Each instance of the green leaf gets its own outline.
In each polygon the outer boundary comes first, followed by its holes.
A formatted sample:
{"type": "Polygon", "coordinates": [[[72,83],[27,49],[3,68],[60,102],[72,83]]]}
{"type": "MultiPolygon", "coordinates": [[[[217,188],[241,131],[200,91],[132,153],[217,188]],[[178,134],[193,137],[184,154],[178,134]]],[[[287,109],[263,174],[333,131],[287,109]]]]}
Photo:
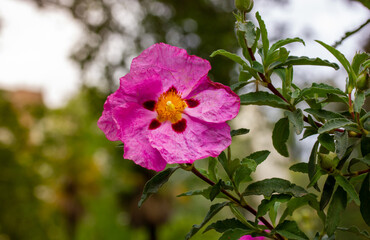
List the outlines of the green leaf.
{"type": "Polygon", "coordinates": [[[320,211],[319,207],[319,203],[317,202],[316,197],[314,194],[308,194],[304,196],[297,198],[292,198],[287,204],[287,206],[280,219],[280,223],[284,221],[285,220],[287,216],[292,216],[293,212],[297,209],[308,204],[308,205],[316,210],[321,219],[325,220],[325,216],[322,211],[320,211]]]}
{"type": "Polygon", "coordinates": [[[282,47],[282,48],[273,52],[271,52],[269,51],[268,55],[264,62],[264,65],[270,69],[270,70],[275,68],[275,66],[280,65],[280,64],[285,62],[289,56],[289,51],[285,48],[282,47]]]}
{"type": "Polygon", "coordinates": [[[240,160],[236,159],[232,160],[233,161],[228,161],[228,160],[225,153],[223,152],[218,156],[218,160],[221,164],[228,175],[230,179],[231,179],[235,171],[239,166],[240,164],[240,160]]]}
{"type": "Polygon", "coordinates": [[[285,116],[287,116],[289,120],[293,125],[296,131],[296,134],[299,135],[303,130],[304,125],[303,114],[301,109],[297,109],[293,112],[287,111],[285,112],[285,116]]]}
{"type": "Polygon", "coordinates": [[[253,153],[245,158],[249,159],[253,159],[256,163],[258,165],[260,164],[269,156],[270,152],[271,151],[265,150],[261,150],[263,151],[258,151],[253,153]]]}
{"type": "Polygon", "coordinates": [[[226,57],[239,64],[242,65],[246,64],[246,62],[239,56],[235,54],[234,54],[222,49],[220,49],[215,51],[209,56],[212,57],[213,57],[217,55],[221,55],[226,57]]]}
{"type": "Polygon", "coordinates": [[[308,163],[300,162],[301,163],[297,163],[291,166],[289,169],[290,170],[295,172],[308,173],[308,163]]]}
{"type": "Polygon", "coordinates": [[[359,74],[361,68],[360,67],[364,62],[370,58],[370,55],[367,53],[356,53],[352,61],[352,64],[351,64],[353,71],[357,74],[359,74]]]}
{"type": "Polygon", "coordinates": [[[344,189],[355,202],[358,205],[360,205],[360,200],[358,195],[354,187],[346,178],[341,175],[336,175],[335,178],[336,182],[344,189]]]}
{"type": "Polygon", "coordinates": [[[242,22],[237,22],[237,30],[243,32],[245,40],[246,40],[246,44],[248,48],[252,48],[256,40],[256,33],[254,24],[250,21],[248,21],[244,23],[242,22]]]}
{"type": "Polygon", "coordinates": [[[354,105],[354,111],[358,113],[361,112],[362,106],[364,105],[365,101],[365,96],[364,92],[356,92],[355,96],[354,105]]]}
{"type": "Polygon", "coordinates": [[[296,222],[294,221],[290,221],[286,220],[275,228],[276,232],[289,239],[304,240],[308,240],[308,238],[299,228],[296,222]]]}
{"type": "Polygon", "coordinates": [[[370,137],[362,137],[361,140],[361,152],[362,156],[366,157],[369,153],[370,155],[370,137]]]}
{"type": "Polygon", "coordinates": [[[331,175],[329,175],[326,180],[324,184],[323,190],[320,201],[320,209],[323,210],[327,205],[329,203],[333,193],[336,181],[334,177],[331,175]]]}
{"type": "Polygon", "coordinates": [[[145,184],[141,198],[138,204],[139,207],[143,206],[142,205],[149,197],[151,195],[158,192],[159,189],[168,181],[171,176],[179,167],[172,167],[174,168],[169,168],[159,173],[153,177],[145,184]]]}
{"type": "Polygon", "coordinates": [[[271,195],[273,196],[269,199],[263,199],[258,207],[256,218],[258,218],[265,215],[271,208],[273,208],[275,203],[278,202],[286,202],[290,200],[291,199],[291,195],[281,194],[277,194],[279,195],[271,195]]]}
{"type": "MultiPolygon", "coordinates": [[[[196,196],[198,195],[202,196],[207,199],[210,199],[210,193],[212,188],[210,185],[210,187],[200,190],[196,190],[190,191],[177,195],[177,197],[192,196],[196,196]]],[[[220,194],[216,196],[216,198],[229,199],[222,193],[220,193],[220,194]]]]}
{"type": "Polygon", "coordinates": [[[345,96],[346,94],[338,88],[333,87],[329,85],[323,83],[317,84],[318,83],[313,83],[311,87],[306,88],[302,89],[300,96],[307,96],[322,95],[323,97],[330,93],[332,94],[336,94],[345,96]]]}
{"type": "Polygon", "coordinates": [[[233,92],[236,92],[248,84],[253,82],[254,81],[251,81],[247,82],[238,82],[234,84],[231,85],[230,88],[233,92]]]}
{"type": "Polygon", "coordinates": [[[288,66],[301,65],[305,65],[324,66],[331,67],[337,70],[339,69],[339,66],[335,63],[330,62],[326,60],[323,60],[319,58],[309,58],[305,56],[289,56],[286,60],[286,61],[282,63],[275,66],[275,68],[288,66]]]}
{"type": "Polygon", "coordinates": [[[208,175],[211,180],[215,182],[219,181],[218,180],[217,175],[217,160],[215,158],[211,157],[209,157],[208,160],[208,175]]]}
{"type": "Polygon", "coordinates": [[[259,12],[256,12],[256,18],[259,24],[259,25],[261,32],[261,36],[263,48],[263,53],[264,57],[267,57],[267,55],[269,47],[269,43],[267,30],[265,24],[260,15],[259,12]]]}
{"type": "Polygon", "coordinates": [[[332,152],[335,152],[335,148],[334,137],[331,135],[327,133],[323,133],[318,136],[318,141],[319,139],[320,144],[328,150],[332,152]]]}
{"type": "Polygon", "coordinates": [[[319,168],[317,168],[317,170],[313,176],[311,180],[310,178],[310,182],[307,187],[308,188],[312,187],[317,184],[317,182],[321,177],[322,176],[326,174],[326,171],[323,170],[319,168]]]}
{"type": "Polygon", "coordinates": [[[328,210],[326,222],[326,229],[328,236],[332,236],[334,233],[340,221],[340,217],[341,213],[345,210],[347,203],[347,195],[345,191],[344,191],[342,187],[338,186],[337,189],[334,194],[328,210]]]}
{"type": "Polygon", "coordinates": [[[248,235],[254,232],[254,230],[249,230],[238,228],[234,229],[227,230],[225,233],[224,231],[223,235],[218,239],[221,240],[228,240],[235,239],[235,240],[240,238],[245,235],[248,235]]]}
{"type": "Polygon", "coordinates": [[[292,196],[299,197],[306,195],[308,193],[301,187],[291,183],[287,180],[278,178],[272,178],[270,179],[263,179],[265,180],[255,182],[249,185],[245,190],[243,194],[244,195],[263,195],[266,197],[271,197],[273,193],[286,194],[288,194],[292,196]]]}
{"type": "Polygon", "coordinates": [[[328,120],[336,118],[345,118],[344,116],[338,113],[321,109],[316,109],[308,108],[303,110],[310,114],[311,114],[318,119],[318,120],[322,118],[326,120],[328,120]]]}
{"type": "Polygon", "coordinates": [[[339,132],[335,132],[334,134],[335,146],[335,151],[339,159],[342,159],[345,154],[348,147],[348,135],[347,131],[342,132],[344,133],[339,132]]]}
{"type": "Polygon", "coordinates": [[[222,203],[218,203],[211,206],[210,209],[207,214],[203,220],[201,224],[197,225],[193,225],[192,228],[188,233],[185,238],[187,240],[191,238],[194,235],[206,224],[224,207],[230,204],[230,202],[224,202],[222,203]]]}
{"type": "MultiPolygon", "coordinates": [[[[308,174],[310,182],[312,181],[314,176],[316,172],[317,157],[317,153],[319,145],[319,141],[316,141],[313,147],[309,158],[308,165],[308,174]]],[[[317,184],[315,184],[314,187],[317,191],[321,191],[320,190],[317,184]]]]}
{"type": "Polygon", "coordinates": [[[360,211],[363,218],[367,225],[370,226],[370,183],[370,175],[368,172],[361,186],[359,194],[360,202],[360,211]]]}
{"type": "Polygon", "coordinates": [[[327,121],[324,125],[319,128],[318,131],[319,134],[333,130],[339,128],[351,125],[355,126],[356,124],[353,122],[347,119],[339,118],[334,118],[336,119],[331,119],[327,121]]]}
{"type": "Polygon", "coordinates": [[[313,127],[306,127],[305,132],[304,130],[303,137],[299,140],[302,140],[310,136],[317,134],[317,129],[313,127]]]}
{"type": "Polygon", "coordinates": [[[250,130],[245,128],[241,128],[236,130],[231,130],[230,135],[231,133],[231,137],[237,136],[239,135],[243,135],[249,133],[250,130]]]}
{"type": "Polygon", "coordinates": [[[235,218],[231,218],[233,219],[228,219],[220,220],[209,225],[207,227],[203,232],[204,233],[210,230],[214,230],[220,233],[222,233],[228,230],[233,229],[239,228],[240,229],[248,229],[246,230],[250,229],[242,223],[242,222],[235,218]]]}
{"type": "Polygon", "coordinates": [[[267,92],[260,91],[258,92],[252,92],[245,94],[241,95],[240,98],[241,105],[265,105],[267,106],[289,110],[289,104],[277,96],[273,94],[271,94],[267,92]]]}
{"type": "Polygon", "coordinates": [[[262,65],[258,62],[257,61],[253,61],[252,64],[252,68],[256,71],[260,73],[264,73],[264,69],[263,65],[262,65]]]}
{"type": "Polygon", "coordinates": [[[286,143],[289,137],[290,132],[289,127],[289,122],[288,118],[281,118],[275,125],[273,130],[272,139],[274,148],[283,156],[285,157],[289,157],[289,154],[288,149],[286,143]]]}
{"type": "Polygon", "coordinates": [[[249,80],[253,77],[252,76],[248,71],[242,70],[241,70],[239,74],[239,78],[238,81],[241,82],[245,82],[246,84],[244,86],[247,84],[254,82],[252,81],[247,81],[249,80]]]}
{"type": "Polygon", "coordinates": [[[356,235],[362,237],[366,239],[370,239],[370,234],[366,231],[365,230],[361,231],[355,226],[352,226],[348,228],[340,227],[338,227],[337,230],[342,231],[354,233],[356,235]]]}
{"type": "Polygon", "coordinates": [[[221,188],[222,180],[220,179],[216,184],[211,187],[211,192],[210,190],[209,197],[210,201],[213,201],[216,197],[221,192],[221,188]]]}
{"type": "MultiPolygon", "coordinates": [[[[250,175],[252,172],[253,171],[250,166],[247,165],[249,164],[242,164],[237,168],[235,172],[234,177],[235,184],[237,188],[239,187],[240,183],[245,182],[252,181],[252,179],[250,176],[250,175]]],[[[252,160],[251,160],[255,165],[256,166],[255,162],[252,160]]]]}
{"type": "Polygon", "coordinates": [[[298,42],[303,43],[301,44],[305,45],[305,43],[302,39],[298,38],[288,38],[286,39],[280,40],[273,44],[272,45],[270,49],[268,50],[271,52],[272,52],[283,46],[291,43],[298,42]]]}
{"type": "Polygon", "coordinates": [[[352,86],[354,86],[354,82],[352,82],[356,79],[356,75],[353,70],[349,62],[342,53],[337,50],[334,48],[322,42],[323,41],[316,40],[316,42],[317,42],[327,49],[330,52],[334,55],[343,66],[347,72],[349,77],[349,84],[352,86]]]}

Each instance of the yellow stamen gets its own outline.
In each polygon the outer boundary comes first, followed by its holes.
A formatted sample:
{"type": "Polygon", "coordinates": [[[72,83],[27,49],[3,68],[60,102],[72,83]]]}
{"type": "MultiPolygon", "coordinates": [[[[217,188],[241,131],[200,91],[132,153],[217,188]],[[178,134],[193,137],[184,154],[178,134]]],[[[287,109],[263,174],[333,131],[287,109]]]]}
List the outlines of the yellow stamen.
{"type": "Polygon", "coordinates": [[[163,122],[168,120],[172,122],[170,123],[175,123],[181,120],[183,111],[187,106],[185,102],[181,97],[181,93],[179,95],[175,89],[170,89],[170,90],[162,94],[159,98],[155,107],[155,109],[158,115],[157,118],[160,122],[163,122]]]}

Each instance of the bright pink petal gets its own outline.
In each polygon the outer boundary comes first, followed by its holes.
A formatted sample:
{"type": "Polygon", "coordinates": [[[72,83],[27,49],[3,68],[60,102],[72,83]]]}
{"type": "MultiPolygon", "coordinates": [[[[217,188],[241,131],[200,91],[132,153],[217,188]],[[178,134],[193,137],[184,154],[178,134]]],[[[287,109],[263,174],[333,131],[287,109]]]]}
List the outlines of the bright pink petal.
{"type": "Polygon", "coordinates": [[[119,140],[120,132],[116,123],[112,117],[112,110],[116,107],[120,106],[123,107],[126,105],[122,92],[118,89],[117,91],[109,96],[108,97],[104,105],[104,110],[101,117],[99,118],[98,122],[98,126],[105,134],[107,138],[111,141],[115,141],[119,140]]]}
{"type": "Polygon", "coordinates": [[[208,77],[204,77],[201,83],[195,87],[193,91],[185,98],[190,100],[194,99],[200,103],[196,107],[190,107],[185,109],[185,113],[191,116],[204,120],[204,121],[218,123],[227,121],[233,119],[238,114],[240,106],[240,99],[238,95],[233,92],[230,88],[219,83],[212,82],[208,77]]]}
{"type": "Polygon", "coordinates": [[[266,238],[262,236],[254,237],[253,237],[249,235],[246,235],[242,237],[238,240],[263,240],[266,238]]]}
{"type": "Polygon", "coordinates": [[[172,73],[173,79],[169,81],[168,79],[163,79],[163,88],[166,90],[173,86],[184,95],[188,94],[201,78],[207,75],[211,67],[208,61],[199,57],[187,54],[186,50],[162,43],[158,43],[145,50],[137,57],[133,59],[130,70],[131,72],[136,71],[141,71],[144,69],[152,68],[157,70],[164,69],[172,73]]]}
{"type": "Polygon", "coordinates": [[[160,171],[164,169],[166,165],[166,161],[163,159],[158,150],[152,147],[149,142],[148,137],[149,126],[152,120],[156,117],[156,113],[147,110],[138,104],[132,103],[125,108],[115,108],[113,111],[113,117],[116,121],[121,131],[120,139],[124,144],[124,158],[132,160],[137,164],[145,168],[160,171]]]}
{"type": "Polygon", "coordinates": [[[189,117],[184,114],[183,117],[186,121],[186,126],[185,130],[179,133],[174,130],[170,121],[163,122],[161,127],[149,131],[149,141],[152,146],[158,150],[167,163],[192,163],[196,160],[211,156],[214,157],[218,156],[225,148],[231,144],[230,128],[227,123],[209,123],[193,118],[189,117]]]}

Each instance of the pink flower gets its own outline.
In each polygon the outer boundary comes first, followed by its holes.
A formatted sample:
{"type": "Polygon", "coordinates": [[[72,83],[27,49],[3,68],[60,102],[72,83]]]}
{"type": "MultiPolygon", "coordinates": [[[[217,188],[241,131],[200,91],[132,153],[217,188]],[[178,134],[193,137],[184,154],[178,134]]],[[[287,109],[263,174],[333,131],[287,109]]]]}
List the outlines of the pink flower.
{"type": "Polygon", "coordinates": [[[132,160],[137,164],[149,169],[160,171],[164,169],[167,163],[192,163],[196,160],[211,156],[216,157],[231,143],[230,128],[226,122],[237,115],[240,105],[240,98],[226,86],[211,81],[207,76],[210,66],[209,62],[196,56],[189,56],[185,50],[159,42],[145,50],[137,57],[132,62],[129,73],[120,79],[120,86],[117,91],[109,96],[104,105],[104,111],[98,122],[99,127],[110,141],[121,140],[124,144],[124,158],[132,160]]]}

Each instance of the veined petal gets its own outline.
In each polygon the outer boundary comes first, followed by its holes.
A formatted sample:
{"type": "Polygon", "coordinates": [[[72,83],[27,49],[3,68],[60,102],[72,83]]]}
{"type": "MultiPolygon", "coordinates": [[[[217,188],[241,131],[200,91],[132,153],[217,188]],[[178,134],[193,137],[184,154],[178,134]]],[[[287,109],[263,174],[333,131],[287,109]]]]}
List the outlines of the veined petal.
{"type": "Polygon", "coordinates": [[[156,117],[156,113],[147,110],[138,104],[134,103],[130,103],[124,108],[118,107],[113,110],[113,117],[117,123],[121,132],[120,139],[124,144],[124,158],[132,160],[137,164],[145,168],[160,171],[164,169],[166,165],[166,161],[163,159],[158,150],[152,147],[149,142],[148,136],[149,126],[152,120],[156,117]]]}
{"type": "Polygon", "coordinates": [[[179,133],[174,130],[171,123],[169,121],[162,123],[162,126],[156,129],[149,131],[149,141],[152,146],[158,150],[167,163],[192,163],[196,160],[211,156],[216,157],[226,148],[231,144],[230,128],[227,123],[209,123],[184,115],[182,116],[186,121],[186,125],[185,130],[179,133]]]}
{"type": "Polygon", "coordinates": [[[173,81],[163,81],[163,87],[165,90],[169,89],[172,85],[176,87],[176,89],[184,95],[187,95],[202,77],[206,76],[211,68],[210,64],[207,60],[191,55],[187,54],[186,50],[162,43],[158,43],[145,50],[137,57],[133,59],[131,66],[130,71],[141,71],[144,69],[152,68],[158,70],[164,69],[173,75],[173,81]]]}
{"type": "Polygon", "coordinates": [[[200,83],[193,90],[185,99],[192,99],[196,100],[199,104],[194,107],[190,107],[185,109],[185,113],[193,117],[201,119],[207,122],[211,122],[218,123],[227,121],[233,119],[238,114],[240,106],[240,99],[238,95],[233,92],[230,88],[221,84],[213,82],[207,77],[204,77],[200,83]]]}

